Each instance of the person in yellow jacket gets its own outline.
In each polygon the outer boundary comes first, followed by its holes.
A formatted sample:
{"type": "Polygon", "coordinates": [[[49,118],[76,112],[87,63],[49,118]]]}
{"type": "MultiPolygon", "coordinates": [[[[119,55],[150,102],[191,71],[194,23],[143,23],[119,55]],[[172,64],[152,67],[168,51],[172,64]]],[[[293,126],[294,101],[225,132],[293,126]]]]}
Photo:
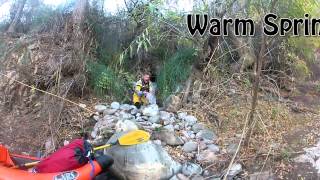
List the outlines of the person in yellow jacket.
{"type": "Polygon", "coordinates": [[[148,74],[144,74],[142,78],[140,80],[136,82],[133,95],[133,104],[138,108],[140,108],[141,105],[147,105],[150,103],[149,100],[150,93],[152,90],[152,83],[150,80],[150,75],[148,74]]]}

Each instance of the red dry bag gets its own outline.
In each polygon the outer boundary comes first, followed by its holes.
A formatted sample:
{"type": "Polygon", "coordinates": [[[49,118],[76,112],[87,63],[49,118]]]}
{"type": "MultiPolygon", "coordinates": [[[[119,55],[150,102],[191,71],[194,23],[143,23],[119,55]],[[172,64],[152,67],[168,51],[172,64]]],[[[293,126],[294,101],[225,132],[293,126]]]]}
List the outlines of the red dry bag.
{"type": "Polygon", "coordinates": [[[88,142],[82,139],[76,139],[69,144],[61,148],[40,162],[35,168],[36,172],[41,173],[49,173],[67,171],[75,169],[80,167],[86,164],[89,160],[90,159],[86,157],[86,155],[88,151],[91,146],[88,142]]]}

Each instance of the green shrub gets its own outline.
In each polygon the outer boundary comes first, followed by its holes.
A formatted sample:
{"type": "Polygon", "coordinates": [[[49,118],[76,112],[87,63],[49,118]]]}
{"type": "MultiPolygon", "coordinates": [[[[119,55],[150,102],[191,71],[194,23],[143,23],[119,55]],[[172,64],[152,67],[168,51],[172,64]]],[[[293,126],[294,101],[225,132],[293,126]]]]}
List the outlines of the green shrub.
{"type": "Polygon", "coordinates": [[[165,62],[159,75],[157,79],[158,88],[159,90],[160,98],[163,102],[169,95],[173,94],[180,84],[187,80],[188,76],[190,75],[191,69],[192,64],[195,57],[195,52],[197,52],[193,49],[181,49],[183,50],[178,50],[169,60],[165,62]]]}
{"type": "Polygon", "coordinates": [[[87,68],[89,76],[90,84],[94,90],[98,95],[107,95],[116,99],[117,100],[122,101],[129,98],[128,93],[129,87],[130,89],[130,84],[126,81],[125,74],[121,74],[120,72],[117,72],[112,69],[101,63],[88,63],[87,68]]]}

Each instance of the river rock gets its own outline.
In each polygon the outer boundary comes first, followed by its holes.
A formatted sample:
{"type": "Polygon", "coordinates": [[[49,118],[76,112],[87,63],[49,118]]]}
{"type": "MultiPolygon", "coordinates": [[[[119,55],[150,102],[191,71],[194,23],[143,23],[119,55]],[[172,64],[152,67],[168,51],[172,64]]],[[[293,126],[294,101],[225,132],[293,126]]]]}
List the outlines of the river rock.
{"type": "Polygon", "coordinates": [[[148,116],[151,117],[155,116],[159,116],[159,120],[160,118],[159,113],[159,109],[157,105],[155,104],[148,106],[143,109],[142,112],[144,116],[148,116]]]}
{"type": "Polygon", "coordinates": [[[114,114],[117,112],[117,109],[107,109],[103,112],[103,116],[109,115],[113,115],[114,114]]]}
{"type": "Polygon", "coordinates": [[[211,144],[207,146],[209,148],[207,149],[215,153],[218,153],[220,150],[219,146],[218,146],[214,144],[211,144]]]}
{"type": "Polygon", "coordinates": [[[103,105],[97,105],[93,108],[99,113],[103,113],[107,108],[107,106],[103,105]]]}
{"type": "Polygon", "coordinates": [[[128,120],[119,120],[115,126],[115,127],[116,132],[124,132],[138,130],[138,126],[132,121],[128,120]]]}
{"type": "Polygon", "coordinates": [[[208,130],[200,130],[196,135],[197,138],[201,139],[212,140],[216,140],[217,138],[216,134],[212,131],[208,130]]]}
{"type": "Polygon", "coordinates": [[[127,112],[129,111],[134,107],[128,104],[122,104],[121,106],[120,104],[120,109],[124,111],[128,111],[127,112]]]}
{"type": "Polygon", "coordinates": [[[189,116],[185,116],[183,120],[186,121],[186,122],[188,126],[192,126],[197,122],[197,118],[191,115],[187,115],[189,116]]]}
{"type": "Polygon", "coordinates": [[[210,163],[214,162],[218,159],[214,152],[211,151],[207,149],[208,150],[201,151],[197,156],[197,160],[201,162],[206,162],[210,163]]]}
{"type": "Polygon", "coordinates": [[[242,165],[238,163],[235,164],[234,163],[230,169],[228,176],[229,177],[233,177],[240,173],[242,170],[242,165]]]}
{"type": "Polygon", "coordinates": [[[157,139],[162,140],[160,141],[164,142],[169,145],[175,146],[179,145],[183,145],[184,143],[182,139],[175,134],[175,132],[164,130],[160,130],[162,131],[158,131],[154,132],[154,138],[157,139]]]}
{"type": "Polygon", "coordinates": [[[112,109],[114,109],[118,110],[120,107],[120,103],[118,102],[112,102],[110,106],[111,106],[112,109]]]}
{"type": "Polygon", "coordinates": [[[185,143],[182,148],[184,152],[190,153],[188,152],[196,151],[198,147],[198,144],[197,143],[193,141],[188,141],[190,142],[185,143]]]}
{"type": "Polygon", "coordinates": [[[187,176],[191,176],[193,175],[200,174],[202,173],[202,169],[200,165],[188,162],[184,164],[183,163],[182,169],[182,173],[187,176]]]}
{"type": "Polygon", "coordinates": [[[192,126],[192,130],[196,133],[200,132],[200,131],[205,129],[206,128],[204,124],[200,123],[197,123],[192,126]]]}
{"type": "MultiPolygon", "coordinates": [[[[167,152],[163,150],[161,146],[154,144],[149,141],[149,142],[144,143],[133,146],[114,146],[109,149],[105,150],[105,154],[111,155],[114,159],[114,163],[111,169],[112,172],[121,179],[133,180],[156,179],[169,179],[181,170],[181,165],[173,160],[168,154],[167,152]]],[[[109,143],[117,139],[122,134],[116,134],[107,142],[109,143]]]]}

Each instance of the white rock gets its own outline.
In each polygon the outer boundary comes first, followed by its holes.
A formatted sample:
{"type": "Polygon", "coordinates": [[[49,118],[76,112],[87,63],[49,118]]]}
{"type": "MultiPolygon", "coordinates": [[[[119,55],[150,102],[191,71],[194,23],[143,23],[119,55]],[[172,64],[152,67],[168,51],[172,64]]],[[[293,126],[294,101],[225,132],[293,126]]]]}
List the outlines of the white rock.
{"type": "Polygon", "coordinates": [[[133,122],[129,120],[119,120],[115,126],[116,132],[126,132],[131,131],[138,130],[138,126],[133,122]]]}
{"type": "Polygon", "coordinates": [[[112,102],[111,104],[111,108],[114,109],[118,110],[120,107],[120,103],[118,102],[112,102]]]}
{"type": "Polygon", "coordinates": [[[85,108],[87,107],[86,104],[84,104],[80,103],[79,106],[84,109],[85,108]]]}
{"type": "Polygon", "coordinates": [[[97,105],[96,104],[95,109],[98,113],[103,113],[107,108],[107,106],[103,105],[97,105]]]}
{"type": "Polygon", "coordinates": [[[193,141],[188,141],[190,142],[185,143],[182,148],[184,152],[190,153],[188,152],[196,151],[198,148],[198,144],[197,143],[193,141]]]}
{"type": "MultiPolygon", "coordinates": [[[[152,104],[154,105],[151,105],[147,107],[145,107],[142,111],[143,115],[151,117],[154,116],[158,116],[159,114],[159,109],[157,105],[156,104],[152,104]]],[[[160,115],[159,118],[160,120],[160,115]]]]}
{"type": "Polygon", "coordinates": [[[188,162],[184,164],[183,163],[182,169],[182,173],[187,176],[191,176],[193,175],[200,174],[202,173],[202,169],[200,165],[188,162]]]}
{"type": "Polygon", "coordinates": [[[96,138],[97,134],[97,131],[95,130],[91,132],[91,136],[93,139],[96,138]]]}

